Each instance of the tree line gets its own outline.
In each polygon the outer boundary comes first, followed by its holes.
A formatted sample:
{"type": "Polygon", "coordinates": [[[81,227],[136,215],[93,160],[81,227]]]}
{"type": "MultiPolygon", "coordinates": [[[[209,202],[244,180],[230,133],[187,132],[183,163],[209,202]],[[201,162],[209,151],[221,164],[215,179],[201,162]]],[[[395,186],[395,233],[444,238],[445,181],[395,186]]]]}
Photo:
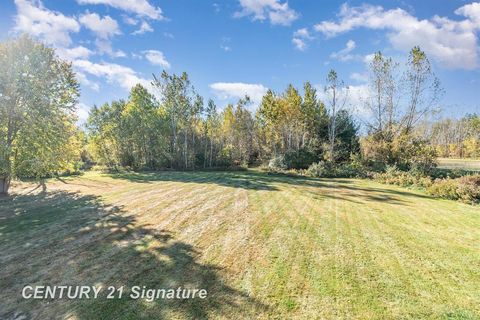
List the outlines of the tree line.
{"type": "MultiPolygon", "coordinates": [[[[152,170],[165,168],[180,169],[190,169],[247,166],[261,163],[279,156],[287,157],[294,167],[305,167],[323,157],[325,152],[325,144],[329,142],[328,129],[332,120],[324,104],[319,101],[316,91],[310,83],[305,83],[303,94],[290,84],[281,95],[269,90],[263,98],[259,108],[255,112],[249,111],[251,102],[248,96],[220,110],[212,99],[205,102],[196,92],[185,72],[181,76],[164,72],[158,77],[154,77],[152,84],[159,94],[155,96],[139,83],[132,89],[127,100],[114,101],[92,109],[86,125],[89,139],[88,148],[96,162],[112,167],[130,167],[137,170],[142,169],[152,170]]],[[[345,110],[335,115],[337,124],[335,146],[338,151],[337,159],[348,159],[350,153],[359,151],[357,126],[351,114],[345,110]]]]}
{"type": "Polygon", "coordinates": [[[87,164],[97,164],[112,168],[128,167],[134,170],[178,169],[183,170],[222,168],[268,164],[282,169],[305,169],[321,160],[335,166],[361,158],[362,162],[381,170],[387,165],[396,165],[407,169],[416,166],[424,169],[433,165],[437,156],[466,156],[475,157],[479,156],[479,116],[470,115],[458,120],[426,121],[436,110],[443,91],[425,53],[418,47],[412,48],[406,63],[402,65],[379,52],[375,54],[369,66],[369,91],[359,105],[352,106],[348,88],[333,69],[326,76],[325,87],[319,91],[307,81],[301,89],[288,85],[283,92],[266,91],[258,108],[254,108],[248,96],[226,106],[217,106],[213,100],[206,101],[197,93],[186,72],[179,75],[163,72],[153,77],[150,91],[139,83],[132,88],[127,98],[96,106],[91,109],[85,128],[79,128],[76,124],[75,108],[80,94],[79,87],[71,63],[59,59],[54,50],[26,36],[0,43],[0,193],[7,193],[12,177],[44,177],[63,172],[75,172],[87,164]],[[360,121],[354,114],[355,107],[365,109],[369,117],[360,121]]]}

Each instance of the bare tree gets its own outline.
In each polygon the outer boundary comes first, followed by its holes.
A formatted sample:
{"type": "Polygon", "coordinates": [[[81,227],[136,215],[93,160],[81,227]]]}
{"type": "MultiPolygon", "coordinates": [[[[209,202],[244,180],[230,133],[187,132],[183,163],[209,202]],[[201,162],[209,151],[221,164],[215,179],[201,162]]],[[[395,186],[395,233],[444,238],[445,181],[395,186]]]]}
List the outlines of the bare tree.
{"type": "Polygon", "coordinates": [[[328,132],[329,146],[329,156],[331,161],[335,161],[335,145],[337,134],[337,117],[339,112],[344,109],[346,103],[348,99],[348,86],[345,86],[344,82],[338,79],[338,76],[335,70],[331,70],[327,76],[327,84],[324,90],[327,97],[327,101],[329,105],[329,111],[330,115],[328,132]]]}
{"type": "Polygon", "coordinates": [[[381,52],[376,52],[370,64],[370,96],[366,103],[371,112],[372,117],[371,121],[367,124],[371,131],[379,134],[386,139],[392,139],[394,134],[396,118],[398,113],[398,104],[400,92],[399,84],[400,80],[398,74],[398,63],[394,62],[393,59],[384,57],[381,52]]]}
{"type": "Polygon", "coordinates": [[[404,79],[407,91],[408,98],[407,107],[404,115],[401,121],[401,127],[405,133],[411,132],[415,124],[425,115],[432,110],[438,102],[443,92],[438,79],[433,72],[429,61],[425,53],[417,46],[411,50],[407,64],[407,69],[405,72],[404,79]]]}

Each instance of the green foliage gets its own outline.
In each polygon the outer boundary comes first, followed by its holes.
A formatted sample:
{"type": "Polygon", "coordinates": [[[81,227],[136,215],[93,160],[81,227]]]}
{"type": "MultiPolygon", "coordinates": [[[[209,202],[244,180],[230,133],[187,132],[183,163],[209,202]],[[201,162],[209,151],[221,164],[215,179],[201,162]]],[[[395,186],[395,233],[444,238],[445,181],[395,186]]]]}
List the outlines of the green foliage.
{"type": "MultiPolygon", "coordinates": [[[[277,95],[270,91],[264,96],[262,103],[255,116],[248,109],[251,100],[247,97],[239,100],[236,105],[229,104],[219,113],[214,103],[210,100],[205,108],[202,99],[195,91],[185,72],[180,76],[163,73],[159,79],[155,77],[154,84],[160,91],[159,101],[139,84],[133,88],[127,101],[116,101],[98,108],[94,106],[88,120],[88,134],[89,150],[97,164],[113,167],[130,167],[134,169],[160,169],[165,168],[184,169],[232,167],[256,164],[276,156],[282,156],[284,164],[277,167],[288,169],[306,169],[312,163],[323,157],[323,145],[328,139],[327,135],[329,119],[325,107],[317,98],[315,89],[309,83],[305,84],[303,98],[291,84],[282,95],[277,95]]],[[[337,137],[338,161],[347,160],[350,154],[358,152],[357,127],[348,111],[337,112],[338,133],[337,137]]]]}
{"type": "Polygon", "coordinates": [[[133,87],[128,101],[114,101],[99,108],[93,107],[88,121],[89,141],[90,151],[97,163],[111,168],[128,167],[137,170],[145,169],[154,170],[167,168],[182,169],[233,167],[250,164],[254,159],[255,122],[251,114],[246,107],[249,102],[248,97],[239,101],[236,106],[229,105],[219,114],[213,101],[209,101],[207,106],[204,110],[202,98],[194,93],[186,74],[179,77],[175,75],[171,76],[165,73],[157,84],[165,94],[160,102],[141,85],[133,87]],[[183,106],[176,105],[174,101],[182,101],[183,106]]]}
{"type": "Polygon", "coordinates": [[[399,159],[399,164],[404,166],[409,169],[424,174],[429,174],[437,165],[436,161],[437,157],[436,151],[427,140],[413,136],[407,135],[402,135],[394,142],[394,149],[396,158],[399,159]]]}
{"type": "Polygon", "coordinates": [[[460,200],[464,202],[471,203],[480,202],[480,175],[468,175],[453,179],[449,177],[441,179],[437,179],[433,180],[430,176],[427,176],[420,172],[414,170],[406,171],[401,171],[395,166],[388,166],[385,172],[381,173],[377,173],[373,176],[375,181],[386,184],[391,184],[406,187],[419,187],[427,190],[427,193],[437,197],[454,200],[460,200]]]}
{"type": "Polygon", "coordinates": [[[379,134],[374,134],[362,139],[362,151],[365,158],[368,161],[385,165],[394,165],[403,170],[413,170],[423,174],[430,174],[437,164],[436,162],[437,156],[435,148],[426,140],[411,134],[403,134],[396,137],[390,141],[383,139],[379,134]]]}
{"type": "Polygon", "coordinates": [[[281,155],[273,158],[269,161],[268,168],[271,171],[280,171],[288,169],[288,167],[285,161],[285,156],[281,155]]]}
{"type": "Polygon", "coordinates": [[[352,162],[337,164],[335,164],[329,161],[319,161],[321,162],[311,164],[306,173],[307,176],[321,178],[344,178],[361,177],[363,174],[361,167],[356,162],[352,162]]]}
{"type": "Polygon", "coordinates": [[[333,167],[330,162],[323,161],[319,161],[321,162],[311,164],[308,169],[307,171],[307,175],[311,177],[315,177],[320,178],[325,177],[329,177],[332,175],[333,171],[333,167]]]}
{"type": "Polygon", "coordinates": [[[58,172],[75,170],[75,163],[79,158],[78,133],[74,124],[76,120],[75,109],[79,94],[79,87],[70,63],[61,60],[56,56],[54,50],[25,36],[15,40],[10,40],[0,43],[0,180],[8,180],[14,177],[43,177],[58,172]]]}
{"type": "Polygon", "coordinates": [[[348,162],[352,154],[356,154],[360,153],[360,147],[359,138],[358,134],[359,128],[357,124],[354,120],[352,114],[345,110],[340,110],[337,114],[337,119],[336,124],[337,130],[335,144],[335,162],[338,163],[348,162]]]}
{"type": "Polygon", "coordinates": [[[373,177],[375,181],[386,184],[390,184],[405,187],[411,187],[411,186],[423,188],[429,188],[432,184],[432,179],[429,177],[424,175],[420,172],[414,170],[410,171],[401,171],[395,166],[387,166],[386,171],[382,173],[375,173],[373,177]]]}
{"type": "Polygon", "coordinates": [[[329,117],[324,105],[317,97],[316,91],[310,83],[306,82],[304,86],[304,92],[303,96],[290,84],[282,95],[277,95],[270,89],[263,98],[260,106],[256,114],[257,137],[260,143],[258,151],[268,159],[273,155],[282,154],[292,158],[291,168],[305,168],[323,154],[323,150],[322,145],[327,141],[329,117]],[[305,150],[312,154],[311,162],[307,163],[307,159],[301,160],[300,162],[294,159],[295,153],[302,158],[306,156],[305,150]]]}
{"type": "Polygon", "coordinates": [[[448,199],[455,200],[459,198],[457,192],[457,183],[455,179],[451,179],[447,178],[447,179],[436,180],[434,184],[427,189],[427,192],[432,195],[443,198],[448,199]]]}
{"type": "Polygon", "coordinates": [[[97,163],[111,167],[131,167],[135,169],[153,169],[163,167],[165,160],[164,156],[167,143],[164,138],[166,123],[164,112],[150,93],[140,85],[136,85],[132,90],[128,102],[122,101],[115,101],[110,104],[106,104],[99,108],[92,108],[87,124],[89,132],[89,143],[90,151],[97,163]]]}
{"type": "Polygon", "coordinates": [[[301,150],[287,152],[284,157],[284,162],[288,169],[306,169],[313,163],[318,160],[318,157],[312,152],[306,148],[299,149],[301,150]]]}

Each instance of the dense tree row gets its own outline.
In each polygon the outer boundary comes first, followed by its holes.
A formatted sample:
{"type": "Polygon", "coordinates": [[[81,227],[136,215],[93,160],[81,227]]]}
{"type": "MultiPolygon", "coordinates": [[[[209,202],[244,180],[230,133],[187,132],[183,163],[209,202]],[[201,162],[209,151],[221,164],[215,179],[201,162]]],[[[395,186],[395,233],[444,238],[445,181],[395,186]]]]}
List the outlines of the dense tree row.
{"type": "Polygon", "coordinates": [[[111,167],[129,167],[136,170],[156,170],[166,168],[187,170],[265,164],[269,163],[282,168],[306,168],[319,161],[318,170],[336,170],[351,160],[353,155],[363,163],[381,169],[390,164],[405,169],[419,168],[424,170],[434,165],[436,156],[480,157],[480,117],[474,114],[458,120],[448,119],[432,122],[425,121],[437,109],[442,90],[425,53],[417,47],[413,48],[404,66],[377,52],[370,64],[370,88],[361,105],[353,106],[349,100],[349,89],[333,70],[328,73],[322,97],[308,81],[301,90],[290,85],[282,92],[267,91],[257,109],[253,108],[248,97],[219,109],[212,100],[205,101],[195,90],[187,74],[176,75],[164,72],[158,77],[153,77],[151,92],[139,84],[133,87],[127,99],[115,101],[91,109],[85,133],[76,126],[75,106],[79,96],[79,87],[70,63],[63,61],[57,57],[54,50],[25,36],[0,43],[0,193],[7,192],[11,179],[17,177],[41,177],[77,170],[82,163],[90,162],[111,167]],[[357,107],[367,111],[363,137],[359,138],[359,128],[351,111],[357,107]]]}
{"type": "MultiPolygon", "coordinates": [[[[211,99],[205,105],[202,98],[195,91],[186,73],[180,76],[163,73],[160,78],[154,78],[153,85],[158,88],[160,99],[156,98],[139,84],[132,89],[128,101],[117,101],[92,109],[87,125],[89,139],[89,149],[97,162],[110,166],[127,166],[136,169],[157,169],[164,168],[187,169],[225,167],[260,163],[278,156],[288,156],[290,167],[306,167],[313,162],[323,158],[328,140],[328,134],[331,117],[323,104],[319,102],[314,88],[307,82],[304,87],[304,96],[300,95],[297,89],[290,85],[283,94],[278,95],[271,91],[266,94],[257,112],[253,113],[249,110],[250,101],[248,97],[241,99],[234,105],[229,104],[221,112],[211,99]]],[[[336,135],[335,148],[338,149],[336,160],[347,160],[352,152],[358,152],[357,127],[348,111],[344,110],[336,115],[336,135]]]]}

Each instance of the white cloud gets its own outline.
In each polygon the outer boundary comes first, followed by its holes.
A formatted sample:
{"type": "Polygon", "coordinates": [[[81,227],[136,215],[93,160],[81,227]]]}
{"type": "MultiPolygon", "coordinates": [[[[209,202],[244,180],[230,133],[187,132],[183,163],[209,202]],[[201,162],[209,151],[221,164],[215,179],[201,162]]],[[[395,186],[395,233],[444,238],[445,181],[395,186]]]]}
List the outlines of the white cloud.
{"type": "Polygon", "coordinates": [[[139,29],[133,32],[132,35],[138,35],[143,34],[147,32],[153,32],[154,30],[147,21],[143,21],[142,22],[139,29]]]}
{"type": "Polygon", "coordinates": [[[77,105],[76,113],[78,117],[78,123],[85,123],[88,118],[89,114],[90,107],[85,104],[80,102],[77,105]]]}
{"type": "Polygon", "coordinates": [[[464,16],[468,18],[474,25],[475,28],[480,29],[480,2],[473,2],[475,3],[468,4],[461,7],[455,11],[455,14],[464,16]]]}
{"type": "Polygon", "coordinates": [[[352,112],[353,112],[360,116],[368,116],[370,111],[366,106],[366,100],[369,95],[369,88],[367,84],[356,85],[350,85],[348,88],[348,97],[347,104],[352,112]]]}
{"type": "Polygon", "coordinates": [[[307,39],[312,39],[312,37],[309,32],[307,28],[303,28],[296,30],[294,33],[294,37],[297,37],[307,39]]]}
{"type": "Polygon", "coordinates": [[[134,59],[142,59],[143,57],[142,55],[132,52],[131,53],[131,57],[134,59]]]}
{"type": "Polygon", "coordinates": [[[223,100],[234,98],[242,98],[247,94],[255,104],[259,104],[266,93],[268,89],[264,86],[260,84],[251,84],[238,82],[234,83],[219,82],[217,83],[210,84],[210,87],[214,92],[217,97],[223,100]]]}
{"type": "Polygon", "coordinates": [[[151,64],[155,65],[159,65],[167,69],[170,68],[170,64],[166,59],[166,58],[162,52],[157,50],[146,50],[148,51],[144,51],[145,57],[151,64]]]}
{"type": "Polygon", "coordinates": [[[231,38],[227,37],[223,37],[220,46],[220,48],[226,52],[232,51],[232,49],[230,45],[228,44],[231,42],[231,38]]]}
{"type": "Polygon", "coordinates": [[[73,60],[81,58],[82,59],[88,59],[90,55],[94,54],[91,50],[83,46],[76,46],[78,47],[68,48],[57,48],[56,53],[62,58],[68,60],[73,60]]]}
{"type": "Polygon", "coordinates": [[[238,18],[253,15],[253,20],[258,20],[262,21],[268,19],[269,19],[271,24],[276,25],[289,25],[295,20],[299,17],[299,14],[288,6],[288,2],[281,3],[280,0],[239,0],[242,10],[235,13],[234,16],[238,18]]]}
{"type": "Polygon", "coordinates": [[[293,37],[292,42],[295,46],[295,48],[301,51],[302,51],[306,50],[307,46],[306,42],[303,40],[298,38],[294,38],[293,37]]]}
{"type": "Polygon", "coordinates": [[[226,52],[228,52],[232,51],[231,47],[227,45],[222,44],[221,43],[220,48],[226,52]]]}
{"type": "MultiPolygon", "coordinates": [[[[370,115],[369,110],[366,106],[366,100],[369,95],[369,88],[367,84],[362,84],[358,85],[350,85],[346,87],[342,88],[341,92],[339,93],[341,101],[340,102],[343,106],[343,99],[345,99],[345,104],[343,108],[348,110],[354,114],[360,117],[367,117],[370,115]]],[[[328,108],[328,100],[331,99],[325,91],[325,87],[321,84],[313,85],[317,89],[318,95],[320,100],[326,103],[328,108]]]]}
{"type": "Polygon", "coordinates": [[[41,1],[15,0],[15,2],[17,9],[17,14],[15,17],[15,25],[14,29],[16,32],[27,33],[40,39],[51,45],[64,46],[64,47],[69,46],[72,42],[70,35],[70,33],[77,33],[80,29],[80,24],[74,19],[76,18],[66,16],[61,13],[49,10],[44,7],[41,1]]]}
{"type": "Polygon", "coordinates": [[[307,28],[301,28],[294,32],[292,40],[292,42],[298,50],[303,51],[308,47],[307,43],[307,39],[308,40],[314,39],[313,38],[310,34],[307,28]]]}
{"type": "Polygon", "coordinates": [[[366,82],[368,79],[368,75],[364,73],[355,73],[357,72],[350,74],[350,79],[351,79],[358,82],[366,82]]]}
{"type": "Polygon", "coordinates": [[[127,57],[127,55],[124,51],[120,50],[118,50],[114,52],[113,55],[114,57],[118,57],[122,58],[127,57]]]}
{"type": "Polygon", "coordinates": [[[75,68],[76,70],[76,76],[80,83],[85,86],[88,87],[94,91],[98,92],[100,90],[100,86],[99,83],[92,81],[89,79],[88,79],[86,75],[77,68],[75,68]]]}
{"type": "Polygon", "coordinates": [[[80,17],[79,20],[83,25],[94,33],[98,37],[95,39],[95,43],[100,53],[106,53],[113,57],[124,57],[127,55],[121,50],[113,51],[110,39],[116,35],[121,34],[117,21],[109,16],[100,17],[97,13],[90,13],[88,12],[80,17]]]}
{"type": "Polygon", "coordinates": [[[116,84],[128,91],[134,86],[139,83],[151,90],[152,88],[151,83],[149,80],[142,78],[132,69],[128,67],[117,64],[109,63],[94,63],[90,61],[80,59],[73,61],[73,65],[75,69],[79,70],[84,73],[87,73],[96,77],[100,78],[104,78],[110,83],[116,84]]]}
{"type": "Polygon", "coordinates": [[[160,7],[156,7],[150,4],[148,0],[76,0],[80,4],[102,4],[106,5],[128,12],[133,13],[139,16],[146,17],[156,20],[160,20],[165,19],[163,15],[160,7]]]}
{"type": "Polygon", "coordinates": [[[99,38],[106,39],[110,38],[115,35],[121,34],[117,21],[109,16],[106,16],[102,18],[96,13],[87,13],[79,17],[81,18],[78,20],[87,28],[94,32],[99,38]]]}
{"type": "Polygon", "coordinates": [[[349,40],[346,44],[345,48],[337,52],[332,53],[329,58],[335,59],[341,61],[346,61],[351,60],[355,58],[356,57],[350,53],[356,48],[356,44],[354,40],[349,40]]]}
{"type": "Polygon", "coordinates": [[[135,19],[126,15],[123,15],[122,17],[124,22],[129,25],[132,25],[133,26],[138,24],[138,20],[135,19]]]}
{"type": "Polygon", "coordinates": [[[375,54],[373,53],[371,54],[365,55],[363,58],[363,62],[366,64],[370,64],[373,60],[375,56],[375,54]]]}
{"type": "Polygon", "coordinates": [[[95,41],[95,45],[97,46],[99,53],[106,53],[111,56],[116,58],[121,57],[126,57],[126,53],[120,50],[114,51],[111,44],[110,40],[106,39],[97,38],[95,41]]]}
{"type": "Polygon", "coordinates": [[[329,38],[362,27],[372,29],[389,31],[387,37],[394,48],[403,51],[408,51],[414,46],[418,45],[437,61],[449,68],[474,69],[478,66],[478,52],[476,32],[479,28],[478,21],[478,2],[458,8],[455,13],[465,16],[467,20],[456,21],[436,16],[429,20],[420,20],[401,9],[385,10],[382,6],[363,5],[359,7],[351,7],[346,4],[341,6],[338,22],[324,21],[314,26],[315,30],[321,32],[329,38]]]}

